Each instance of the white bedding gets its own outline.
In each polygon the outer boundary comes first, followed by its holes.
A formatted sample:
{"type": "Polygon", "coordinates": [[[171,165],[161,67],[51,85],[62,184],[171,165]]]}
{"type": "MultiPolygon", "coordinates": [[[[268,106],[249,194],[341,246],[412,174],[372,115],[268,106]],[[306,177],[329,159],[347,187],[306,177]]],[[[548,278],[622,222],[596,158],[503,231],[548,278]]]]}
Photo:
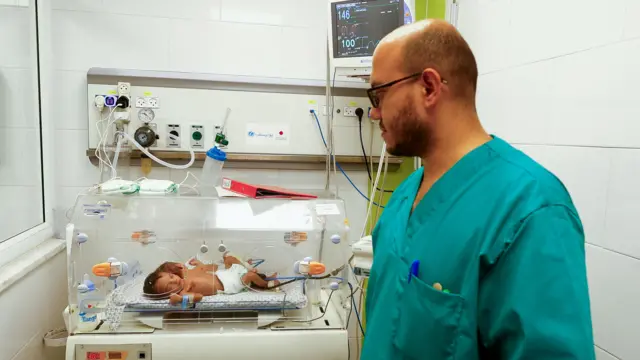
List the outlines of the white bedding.
{"type": "MultiPolygon", "coordinates": [[[[248,290],[237,294],[227,295],[222,294],[204,297],[201,302],[195,303],[195,309],[200,310],[267,310],[300,309],[306,307],[307,303],[307,298],[303,292],[303,282],[296,282],[286,286],[280,291],[262,291],[256,292],[248,290]]],[[[182,309],[180,305],[170,305],[168,299],[162,300],[151,300],[143,297],[142,287],[143,281],[134,281],[119,287],[112,292],[111,297],[113,304],[119,306],[124,306],[124,311],[157,311],[178,310],[182,309]]]]}

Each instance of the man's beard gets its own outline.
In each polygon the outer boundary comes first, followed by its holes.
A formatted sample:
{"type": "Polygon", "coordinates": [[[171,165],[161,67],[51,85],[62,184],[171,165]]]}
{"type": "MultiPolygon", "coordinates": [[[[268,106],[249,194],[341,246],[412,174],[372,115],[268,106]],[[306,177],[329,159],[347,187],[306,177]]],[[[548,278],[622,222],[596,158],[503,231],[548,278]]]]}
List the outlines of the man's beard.
{"type": "MultiPolygon", "coordinates": [[[[390,155],[402,157],[408,157],[421,156],[424,152],[428,145],[430,131],[425,123],[419,119],[415,111],[412,103],[407,103],[401,110],[395,119],[390,120],[393,130],[391,133],[395,142],[391,148],[388,143],[387,151],[390,155]]],[[[388,127],[386,130],[389,131],[388,127]]],[[[384,118],[383,125],[384,127],[384,118]]]]}

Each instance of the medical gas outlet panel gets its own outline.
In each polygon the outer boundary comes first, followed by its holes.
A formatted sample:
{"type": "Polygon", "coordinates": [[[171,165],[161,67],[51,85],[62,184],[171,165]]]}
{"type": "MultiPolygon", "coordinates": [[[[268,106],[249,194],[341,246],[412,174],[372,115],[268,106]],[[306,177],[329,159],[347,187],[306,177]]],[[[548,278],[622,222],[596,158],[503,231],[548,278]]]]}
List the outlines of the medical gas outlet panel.
{"type": "Polygon", "coordinates": [[[382,144],[377,123],[369,120],[370,104],[363,90],[363,97],[350,97],[334,96],[332,106],[327,106],[325,94],[314,95],[260,92],[138,86],[133,82],[121,82],[112,85],[88,84],[89,149],[104,145],[111,146],[116,144],[115,131],[124,131],[141,145],[156,151],[188,151],[205,152],[216,144],[233,153],[323,155],[327,152],[322,139],[329,135],[328,122],[329,113],[333,111],[335,151],[337,155],[362,156],[361,135],[366,149],[379,154],[382,144]],[[355,110],[359,108],[363,109],[362,123],[355,110]]]}

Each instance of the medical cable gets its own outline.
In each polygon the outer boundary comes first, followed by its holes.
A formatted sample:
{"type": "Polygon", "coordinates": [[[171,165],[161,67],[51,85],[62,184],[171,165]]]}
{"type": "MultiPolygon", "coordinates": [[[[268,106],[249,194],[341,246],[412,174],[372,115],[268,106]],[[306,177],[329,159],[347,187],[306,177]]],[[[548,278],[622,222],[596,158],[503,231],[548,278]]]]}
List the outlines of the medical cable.
{"type": "Polygon", "coordinates": [[[116,119],[111,120],[113,114],[117,108],[116,105],[109,113],[106,119],[101,116],[100,120],[96,122],[96,128],[99,139],[99,141],[96,147],[95,155],[99,161],[102,166],[106,166],[114,172],[114,168],[111,166],[111,162],[108,155],[106,151],[106,138],[108,134],[108,130],[116,121],[116,119]],[[106,121],[107,123],[103,130],[100,129],[100,125],[106,121]],[[104,156],[104,159],[101,155],[101,152],[104,156]]]}
{"type": "MultiPolygon", "coordinates": [[[[386,143],[383,143],[383,145],[380,157],[380,162],[378,167],[378,171],[372,188],[377,188],[382,169],[386,152],[386,143]]],[[[371,196],[366,214],[365,219],[369,219],[371,213],[371,209],[374,204],[378,206],[381,206],[374,202],[374,198],[375,197],[371,196]]],[[[363,225],[360,237],[361,238],[365,236],[366,226],[368,225],[366,221],[363,225]]]]}
{"type": "MultiPolygon", "coordinates": [[[[388,162],[389,158],[387,156],[384,160],[384,165],[385,167],[383,172],[382,185],[383,190],[385,186],[385,185],[388,168],[388,162]]],[[[369,224],[370,224],[369,233],[373,232],[374,223],[375,224],[379,218],[380,214],[380,209],[379,205],[376,209],[376,214],[374,218],[375,221],[370,221],[369,224]]],[[[380,192],[379,191],[378,203],[382,203],[383,201],[383,197],[384,193],[380,192]]]]}
{"type": "Polygon", "coordinates": [[[292,322],[311,322],[316,321],[321,319],[326,315],[328,306],[329,306],[333,293],[334,295],[335,290],[332,290],[330,294],[329,295],[328,299],[323,311],[321,307],[322,315],[319,316],[315,318],[308,320],[289,320],[292,322]]]}
{"type": "MultiPolygon", "coordinates": [[[[138,143],[132,136],[125,132],[120,131],[120,133],[133,143],[137,148],[150,158],[155,161],[159,164],[169,168],[179,170],[183,170],[188,168],[192,166],[195,160],[195,154],[193,149],[189,149],[191,157],[190,161],[185,165],[177,165],[168,163],[156,157],[150,152],[145,148],[138,143]]],[[[178,141],[181,139],[173,134],[169,134],[169,137],[174,140],[178,141]]]]}
{"type": "MultiPolygon", "coordinates": [[[[336,162],[335,165],[340,172],[341,172],[356,191],[364,198],[368,201],[371,201],[370,198],[365,195],[354,183],[346,173],[339,163],[336,162]]],[[[316,121],[317,125],[319,129],[322,140],[325,145],[325,148],[329,149],[328,148],[327,143],[324,137],[320,123],[317,115],[315,111],[311,110],[310,112],[312,113],[316,121]]],[[[384,206],[380,205],[379,204],[374,202],[375,205],[384,208],[384,206]]],[[[335,162],[335,158],[333,155],[332,157],[335,162]]]]}
{"type": "MultiPolygon", "coordinates": [[[[354,309],[359,325],[360,329],[364,338],[365,335],[365,333],[360,317],[359,312],[356,305],[355,300],[353,296],[351,296],[352,304],[352,309],[354,309]]],[[[348,282],[347,285],[348,283],[353,295],[353,288],[352,284],[348,282]]]]}
{"type": "MultiPolygon", "coordinates": [[[[368,176],[369,180],[373,182],[369,161],[365,148],[364,144],[363,135],[363,129],[362,127],[364,111],[362,108],[356,108],[355,112],[359,122],[359,138],[363,156],[364,161],[368,176]]],[[[377,191],[387,193],[393,193],[393,190],[385,190],[383,186],[383,188],[376,188],[377,191]]]]}
{"type": "Polygon", "coordinates": [[[116,150],[114,154],[114,159],[112,165],[112,176],[114,179],[117,175],[117,165],[121,148],[122,144],[123,138],[122,136],[118,136],[118,142],[117,140],[116,150]]]}

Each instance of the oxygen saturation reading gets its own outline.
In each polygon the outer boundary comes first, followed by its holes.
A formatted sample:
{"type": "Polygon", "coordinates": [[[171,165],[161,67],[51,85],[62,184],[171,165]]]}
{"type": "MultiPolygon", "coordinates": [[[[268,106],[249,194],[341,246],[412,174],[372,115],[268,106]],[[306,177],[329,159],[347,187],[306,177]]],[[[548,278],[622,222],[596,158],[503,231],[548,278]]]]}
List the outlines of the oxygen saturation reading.
{"type": "Polygon", "coordinates": [[[347,1],[333,4],[332,13],[332,24],[334,28],[333,44],[334,50],[334,57],[338,58],[357,57],[367,57],[372,56],[375,49],[382,38],[395,29],[404,21],[404,2],[400,0],[378,0],[376,1],[347,1]]]}

